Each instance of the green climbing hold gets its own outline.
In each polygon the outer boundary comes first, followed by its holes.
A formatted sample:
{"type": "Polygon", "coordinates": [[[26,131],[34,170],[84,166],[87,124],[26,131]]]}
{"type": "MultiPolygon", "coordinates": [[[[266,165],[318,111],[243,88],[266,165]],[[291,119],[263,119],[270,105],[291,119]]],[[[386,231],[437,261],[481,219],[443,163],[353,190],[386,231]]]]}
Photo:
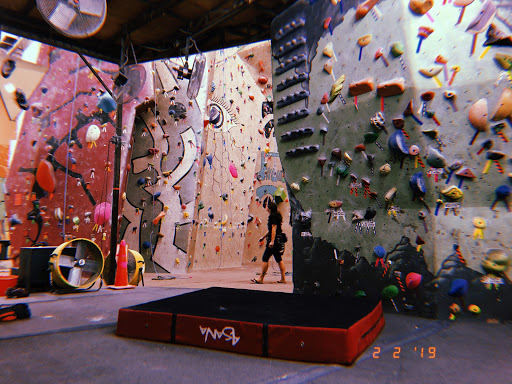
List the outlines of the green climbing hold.
{"type": "Polygon", "coordinates": [[[396,42],[391,45],[391,53],[394,57],[398,57],[402,55],[404,52],[404,47],[402,43],[400,42],[396,42]]]}
{"type": "Polygon", "coordinates": [[[281,186],[279,186],[276,190],[273,195],[275,203],[278,204],[285,201],[287,197],[287,195],[283,187],[281,186]]]}
{"type": "Polygon", "coordinates": [[[392,299],[397,296],[399,291],[397,287],[394,285],[387,285],[382,291],[382,297],[385,299],[392,299]]]}

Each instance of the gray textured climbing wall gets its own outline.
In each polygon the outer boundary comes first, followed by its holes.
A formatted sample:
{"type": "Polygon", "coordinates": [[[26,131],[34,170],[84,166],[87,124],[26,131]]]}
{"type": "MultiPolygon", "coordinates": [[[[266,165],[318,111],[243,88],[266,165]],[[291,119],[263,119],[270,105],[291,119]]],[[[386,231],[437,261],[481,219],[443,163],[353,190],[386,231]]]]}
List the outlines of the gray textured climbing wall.
{"type": "Polygon", "coordinates": [[[356,10],[355,2],[307,1],[301,0],[273,21],[272,29],[273,71],[276,131],[281,159],[290,189],[294,230],[294,287],[297,292],[380,294],[386,299],[396,296],[397,310],[432,315],[436,313],[447,315],[449,300],[465,295],[481,308],[486,317],[512,318],[501,296],[499,300],[489,294],[489,279],[497,275],[496,288],[510,301],[510,281],[504,271],[483,271],[480,264],[495,248],[500,250],[503,264],[510,263],[511,217],[505,202],[500,200],[492,207],[497,186],[504,195],[510,191],[511,144],[495,133],[503,122],[505,136],[510,130],[506,117],[511,113],[508,91],[509,80],[495,54],[511,54],[510,46],[482,46],[489,23],[510,36],[508,15],[511,9],[490,2],[474,3],[466,9],[463,20],[456,26],[461,8],[437,1],[432,8],[412,11],[408,1],[367,1],[356,10]],[[492,140],[494,153],[503,154],[500,164],[495,164],[485,173],[488,151],[478,152],[486,140],[492,140]],[[477,127],[482,131],[471,145],[477,127]],[[473,55],[471,51],[474,35],[477,41],[473,55]],[[481,107],[485,102],[475,103],[487,98],[488,109],[481,107]],[[422,281],[417,289],[413,281],[422,281]],[[472,107],[472,122],[468,119],[472,107]],[[438,298],[449,296],[446,302],[438,298]],[[478,228],[484,222],[487,228],[478,228]]]}

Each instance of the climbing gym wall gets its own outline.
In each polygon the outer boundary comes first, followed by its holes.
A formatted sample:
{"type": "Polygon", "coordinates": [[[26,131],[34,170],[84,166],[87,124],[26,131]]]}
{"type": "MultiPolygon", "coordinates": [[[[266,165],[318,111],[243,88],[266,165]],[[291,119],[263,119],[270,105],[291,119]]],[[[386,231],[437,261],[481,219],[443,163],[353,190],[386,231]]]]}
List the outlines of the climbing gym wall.
{"type": "Polygon", "coordinates": [[[204,96],[191,99],[187,94],[190,80],[177,78],[178,61],[160,60],[147,65],[155,79],[154,93],[149,100],[138,107],[133,130],[131,160],[126,170],[128,175],[121,230],[122,236],[132,249],[138,250],[149,264],[149,271],[184,273],[190,262],[187,252],[191,228],[195,215],[196,179],[201,148],[201,139],[205,101],[204,96]]]}
{"type": "Polygon", "coordinates": [[[439,317],[478,316],[484,319],[512,319],[512,286],[508,276],[511,257],[510,197],[511,187],[511,145],[508,139],[512,106],[509,72],[511,59],[510,7],[490,0],[467,5],[446,2],[370,0],[358,5],[355,1],[300,0],[274,20],[272,27],[272,59],[275,125],[281,160],[289,189],[293,226],[294,291],[328,294],[381,295],[385,306],[394,311],[439,317]]]}
{"type": "MultiPolygon", "coordinates": [[[[266,226],[267,214],[257,214],[258,218],[262,223],[257,229],[255,215],[251,215],[249,205],[257,200],[256,189],[263,184],[256,179],[256,172],[260,172],[261,151],[265,154],[265,162],[272,158],[270,153],[274,148],[272,112],[272,90],[269,41],[237,49],[222,50],[209,55],[208,60],[207,102],[203,140],[204,146],[201,159],[203,166],[198,179],[199,189],[196,201],[196,209],[198,213],[191,241],[191,251],[194,269],[209,269],[240,266],[250,258],[255,249],[259,249],[257,234],[266,226]]],[[[282,194],[284,204],[287,197],[283,189],[282,194]]],[[[279,168],[279,164],[270,160],[275,165],[279,168]]]]}
{"type": "MultiPolygon", "coordinates": [[[[45,244],[59,245],[67,238],[89,238],[99,245],[106,257],[108,253],[110,234],[110,211],[114,147],[109,141],[115,133],[116,103],[107,93],[101,91],[101,86],[84,62],[74,53],[42,45],[38,63],[48,70],[41,81],[33,84],[35,89],[31,96],[27,95],[26,111],[22,122],[5,189],[7,211],[11,224],[11,239],[14,257],[21,247],[45,244]]],[[[122,156],[126,157],[128,151],[130,134],[134,116],[134,106],[141,104],[140,100],[136,99],[124,105],[123,144],[122,156]]],[[[113,84],[112,78],[117,72],[117,65],[90,59],[92,65],[110,88],[113,84]]],[[[139,96],[144,100],[144,89],[139,96]]],[[[151,84],[146,84],[147,90],[152,88],[151,84]]],[[[120,166],[125,167],[125,158],[120,166]]]]}

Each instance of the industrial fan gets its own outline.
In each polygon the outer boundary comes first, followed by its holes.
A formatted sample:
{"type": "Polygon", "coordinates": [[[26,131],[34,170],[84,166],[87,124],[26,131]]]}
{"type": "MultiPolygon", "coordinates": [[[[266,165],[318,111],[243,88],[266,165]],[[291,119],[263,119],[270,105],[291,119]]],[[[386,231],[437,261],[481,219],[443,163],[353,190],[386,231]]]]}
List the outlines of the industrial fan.
{"type": "Polygon", "coordinates": [[[128,66],[121,68],[114,81],[114,86],[113,90],[114,100],[119,104],[125,104],[135,99],[142,89],[146,80],[146,71],[144,66],[139,64],[128,66]]]}
{"type": "Polygon", "coordinates": [[[145,262],[143,256],[138,252],[129,248],[128,257],[128,265],[127,265],[129,285],[137,286],[141,281],[144,287],[144,281],[143,276],[145,272],[145,262]]]}
{"type": "MultiPolygon", "coordinates": [[[[128,283],[129,285],[138,286],[141,282],[144,287],[145,261],[142,255],[138,252],[128,248],[127,259],[128,283]]],[[[103,273],[106,277],[111,272],[109,260],[110,254],[105,258],[105,265],[103,273]]]]}
{"type": "Polygon", "coordinates": [[[193,65],[191,70],[188,66],[188,57],[191,37],[187,38],[185,50],[185,66],[173,67],[178,73],[178,79],[189,79],[189,85],[187,89],[187,97],[191,100],[195,99],[198,95],[202,80],[206,63],[206,57],[203,53],[198,50],[193,39],[194,45],[199,53],[195,58],[193,65]]]}
{"type": "Polygon", "coordinates": [[[73,38],[84,38],[92,36],[100,30],[105,22],[107,9],[106,0],[37,0],[37,5],[40,12],[46,21],[55,29],[66,36],[73,38]]]}
{"type": "Polygon", "coordinates": [[[76,289],[87,289],[91,287],[102,274],[104,265],[104,257],[99,247],[93,242],[87,239],[74,239],[74,240],[64,243],[57,247],[52,254],[49,261],[52,280],[53,284],[59,288],[76,289]]]}

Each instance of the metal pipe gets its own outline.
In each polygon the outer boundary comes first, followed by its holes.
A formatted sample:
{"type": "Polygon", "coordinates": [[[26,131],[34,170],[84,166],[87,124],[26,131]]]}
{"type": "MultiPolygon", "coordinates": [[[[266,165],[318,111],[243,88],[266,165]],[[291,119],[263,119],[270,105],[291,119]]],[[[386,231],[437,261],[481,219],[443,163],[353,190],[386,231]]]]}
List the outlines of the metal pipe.
{"type": "MultiPolygon", "coordinates": [[[[116,259],[115,257],[117,249],[118,231],[119,201],[120,173],[121,151],[122,119],[123,105],[119,103],[117,104],[116,121],[116,132],[114,138],[115,149],[114,158],[113,183],[112,198],[111,230],[110,245],[110,257],[109,272],[105,279],[108,285],[113,285],[115,281],[116,265],[116,259]]],[[[121,54],[119,63],[122,64],[125,50],[125,38],[122,38],[121,43],[121,54]]]]}
{"type": "Polygon", "coordinates": [[[88,67],[93,74],[98,80],[109,94],[112,98],[114,98],[113,94],[101,78],[96,71],[82,54],[83,53],[78,52],[78,54],[82,60],[88,67]]]}

